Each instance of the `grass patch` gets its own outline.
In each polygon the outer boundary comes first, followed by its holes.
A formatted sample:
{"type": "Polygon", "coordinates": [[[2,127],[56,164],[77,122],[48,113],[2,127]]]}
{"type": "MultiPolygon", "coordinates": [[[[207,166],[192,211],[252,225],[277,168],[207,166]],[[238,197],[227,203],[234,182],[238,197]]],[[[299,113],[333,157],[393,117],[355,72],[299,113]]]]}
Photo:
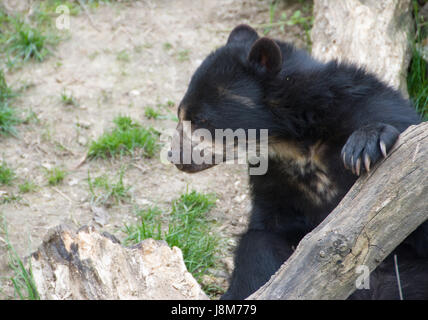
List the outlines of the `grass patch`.
{"type": "Polygon", "coordinates": [[[92,199],[91,200],[92,203],[105,205],[118,204],[124,200],[130,198],[129,191],[131,187],[125,185],[123,181],[125,171],[122,167],[118,176],[117,182],[112,182],[107,174],[96,177],[92,179],[88,171],[88,179],[87,179],[92,199]]]}
{"type": "Polygon", "coordinates": [[[426,71],[428,67],[427,63],[420,54],[417,50],[413,50],[412,60],[410,65],[409,72],[407,79],[407,83],[408,87],[409,95],[417,111],[421,115],[424,120],[428,120],[428,79],[426,71]]]}
{"type": "Polygon", "coordinates": [[[67,174],[64,170],[58,167],[55,167],[55,168],[48,170],[47,169],[46,175],[48,180],[48,184],[52,186],[54,186],[60,184],[64,179],[67,174]]]}
{"type": "Polygon", "coordinates": [[[421,114],[423,120],[428,120],[428,62],[425,60],[421,51],[421,47],[424,39],[428,36],[428,26],[427,21],[424,21],[422,15],[419,14],[420,7],[417,1],[413,0],[413,9],[416,26],[416,33],[412,45],[412,59],[408,70],[407,83],[409,95],[412,100],[417,112],[421,114]]]}
{"type": "Polygon", "coordinates": [[[36,191],[38,188],[38,186],[33,182],[29,180],[27,180],[22,183],[18,185],[18,186],[20,193],[28,193],[36,191]]]}
{"type": "Polygon", "coordinates": [[[181,50],[177,52],[177,57],[178,61],[182,62],[187,61],[191,60],[190,59],[189,54],[190,54],[190,50],[186,49],[182,50],[181,50]]]}
{"type": "Polygon", "coordinates": [[[49,51],[46,47],[46,41],[47,37],[43,33],[37,29],[33,28],[21,21],[16,18],[12,20],[15,29],[11,36],[6,42],[8,52],[14,56],[14,58],[22,59],[24,62],[32,58],[38,61],[43,61],[49,51]]]}
{"type": "Polygon", "coordinates": [[[285,32],[285,26],[291,26],[298,25],[302,27],[305,34],[306,42],[309,52],[312,44],[310,33],[313,25],[313,20],[314,20],[312,12],[313,10],[313,6],[312,1],[299,0],[301,8],[294,11],[289,18],[285,12],[281,12],[279,19],[276,20],[278,5],[279,1],[275,0],[270,3],[269,8],[269,23],[264,24],[253,27],[259,28],[263,28],[263,34],[266,35],[274,28],[278,28],[279,27],[282,32],[285,32]]]}
{"type": "Polygon", "coordinates": [[[61,95],[60,99],[63,104],[63,105],[68,106],[72,106],[77,107],[79,106],[79,102],[77,100],[73,95],[72,93],[67,93],[64,89],[63,91],[61,94],[61,95]]]}
{"type": "MultiPolygon", "coordinates": [[[[170,247],[177,246],[182,250],[184,261],[189,272],[191,272],[197,281],[201,283],[202,277],[208,273],[209,269],[215,267],[218,259],[216,255],[221,239],[213,230],[213,223],[206,218],[206,214],[215,206],[215,197],[211,194],[204,194],[193,191],[181,195],[178,199],[172,202],[170,211],[166,214],[156,207],[140,210],[136,213],[140,218],[140,223],[133,225],[126,225],[123,231],[127,234],[127,238],[123,241],[126,245],[138,243],[145,239],[150,238],[158,240],[165,240],[170,247]]],[[[218,293],[218,289],[211,286],[206,286],[202,283],[204,290],[209,294],[214,294],[218,293]]]]}
{"type": "Polygon", "coordinates": [[[172,112],[171,108],[175,106],[174,102],[170,100],[163,104],[162,103],[158,103],[155,108],[151,106],[149,106],[145,107],[145,117],[148,119],[162,120],[169,119],[174,121],[178,121],[176,114],[172,112]]]}
{"type": "Polygon", "coordinates": [[[125,50],[121,50],[121,51],[117,53],[116,58],[119,61],[125,62],[129,62],[130,61],[130,57],[128,52],[125,50]]]}
{"type": "Polygon", "coordinates": [[[163,45],[163,49],[166,51],[168,51],[172,49],[173,47],[171,43],[167,42],[166,41],[163,45]]]}
{"type": "Polygon", "coordinates": [[[172,54],[176,57],[179,62],[182,62],[190,60],[189,53],[190,55],[190,50],[188,49],[180,49],[176,48],[176,50],[172,51],[171,51],[174,47],[171,43],[167,42],[164,42],[162,46],[164,51],[165,51],[172,54]]]}
{"type": "Polygon", "coordinates": [[[0,195],[0,204],[6,204],[11,203],[13,202],[22,200],[22,197],[19,195],[13,194],[15,193],[9,193],[11,194],[6,194],[0,195]]]}
{"type": "Polygon", "coordinates": [[[4,64],[10,69],[18,67],[24,62],[29,60],[42,61],[52,52],[53,47],[57,45],[61,39],[69,34],[67,30],[61,32],[56,26],[56,21],[59,16],[66,13],[59,6],[67,6],[70,16],[74,16],[85,10],[84,6],[91,9],[96,8],[102,4],[109,4],[114,1],[108,0],[88,0],[84,1],[66,0],[41,0],[32,2],[30,12],[25,12],[25,16],[22,14],[14,14],[6,12],[0,4],[0,65],[4,64]]]}
{"type": "Polygon", "coordinates": [[[7,227],[4,217],[2,215],[2,229],[4,236],[8,255],[9,265],[12,270],[14,275],[10,279],[13,285],[15,293],[15,298],[18,298],[22,300],[39,300],[40,298],[33,277],[31,264],[30,262],[28,268],[26,268],[24,262],[20,258],[16,252],[9,239],[7,227]]]}
{"type": "Polygon", "coordinates": [[[40,119],[39,119],[37,114],[31,109],[27,109],[25,117],[24,117],[21,122],[24,124],[29,124],[33,123],[36,124],[40,124],[40,119]]]}
{"type": "Polygon", "coordinates": [[[158,119],[162,116],[160,112],[156,110],[152,107],[149,106],[145,108],[145,113],[144,113],[146,118],[151,119],[158,119]]]}
{"type": "Polygon", "coordinates": [[[0,68],[0,134],[9,134],[16,135],[15,126],[17,124],[21,121],[19,119],[16,115],[15,111],[10,105],[11,100],[15,97],[15,93],[8,86],[5,79],[3,71],[0,68]]]}
{"type": "Polygon", "coordinates": [[[147,129],[143,127],[138,123],[133,121],[130,117],[120,116],[113,120],[115,127],[110,131],[105,133],[97,140],[91,142],[88,153],[88,158],[101,158],[114,157],[120,155],[133,154],[136,149],[142,150],[143,156],[150,158],[153,157],[159,148],[158,138],[159,134],[157,131],[152,128],[147,129]]]}
{"type": "Polygon", "coordinates": [[[40,24],[51,25],[52,16],[56,11],[59,6],[66,5],[69,10],[70,16],[76,16],[81,12],[81,8],[78,1],[66,0],[45,0],[40,2],[36,8],[36,12],[35,17],[40,24]]]}
{"type": "Polygon", "coordinates": [[[100,53],[97,51],[94,52],[88,55],[88,57],[90,60],[94,60],[97,56],[99,56],[100,53]]]}
{"type": "MultiPolygon", "coordinates": [[[[314,19],[312,13],[311,15],[312,9],[308,7],[305,7],[301,10],[296,10],[290,18],[288,20],[284,15],[284,20],[286,20],[286,25],[289,26],[297,25],[301,25],[305,33],[306,41],[308,48],[311,48],[312,43],[311,39],[311,35],[310,33],[313,25],[313,21],[314,19]]],[[[283,31],[284,31],[284,26],[285,25],[281,26],[283,31]]]]}
{"type": "Polygon", "coordinates": [[[2,31],[0,34],[0,61],[5,64],[10,69],[20,65],[28,60],[43,61],[51,51],[51,47],[55,46],[59,41],[59,37],[56,33],[56,29],[54,25],[55,20],[52,16],[59,16],[55,12],[56,6],[49,5],[53,1],[41,1],[36,3],[31,14],[27,15],[25,18],[20,14],[12,14],[4,12],[0,6],[0,26],[2,31]]]}
{"type": "Polygon", "coordinates": [[[1,164],[0,165],[0,185],[11,185],[12,181],[16,178],[15,173],[13,169],[9,167],[7,163],[3,160],[1,164]]]}

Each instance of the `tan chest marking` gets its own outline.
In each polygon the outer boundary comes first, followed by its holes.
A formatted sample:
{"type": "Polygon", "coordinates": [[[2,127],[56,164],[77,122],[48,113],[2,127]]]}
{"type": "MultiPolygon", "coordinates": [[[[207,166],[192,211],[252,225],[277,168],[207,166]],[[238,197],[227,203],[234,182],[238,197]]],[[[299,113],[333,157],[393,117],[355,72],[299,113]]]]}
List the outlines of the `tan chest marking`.
{"type": "Polygon", "coordinates": [[[282,141],[270,143],[269,148],[269,157],[279,159],[283,164],[283,171],[290,179],[292,183],[295,183],[297,188],[304,193],[307,198],[317,205],[331,201],[337,194],[337,189],[333,181],[329,178],[328,167],[324,161],[324,155],[328,148],[320,141],[311,146],[306,150],[294,142],[288,142],[282,141]]]}

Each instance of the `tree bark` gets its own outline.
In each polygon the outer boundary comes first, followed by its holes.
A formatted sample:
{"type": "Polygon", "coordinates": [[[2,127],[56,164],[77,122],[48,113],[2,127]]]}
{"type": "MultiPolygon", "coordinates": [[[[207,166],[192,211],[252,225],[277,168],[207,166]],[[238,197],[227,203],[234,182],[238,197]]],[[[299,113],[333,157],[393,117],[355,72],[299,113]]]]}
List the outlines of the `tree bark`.
{"type": "Polygon", "coordinates": [[[312,53],[315,57],[323,61],[334,59],[351,62],[363,67],[379,76],[384,81],[395,88],[400,89],[406,97],[407,95],[406,75],[411,56],[409,36],[412,32],[411,0],[349,0],[343,1],[321,0],[314,0],[314,26],[312,30],[312,38],[313,42],[312,53]]]}
{"type": "Polygon", "coordinates": [[[248,299],[345,299],[356,290],[356,279],[361,275],[357,271],[359,266],[367,266],[371,272],[413,231],[428,218],[428,177],[427,170],[428,148],[428,121],[417,126],[411,126],[402,135],[383,163],[374,167],[370,172],[359,179],[333,212],[315,229],[304,237],[292,256],[287,260],[276,274],[264,285],[248,299]]]}

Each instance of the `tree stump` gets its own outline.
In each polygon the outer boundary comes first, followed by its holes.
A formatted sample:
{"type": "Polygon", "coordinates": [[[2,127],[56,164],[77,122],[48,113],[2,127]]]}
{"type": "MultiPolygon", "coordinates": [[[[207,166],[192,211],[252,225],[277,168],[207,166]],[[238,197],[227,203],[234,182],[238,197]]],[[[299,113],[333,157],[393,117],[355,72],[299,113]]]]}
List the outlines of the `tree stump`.
{"type": "Polygon", "coordinates": [[[135,299],[208,299],[194,278],[186,269],[180,248],[175,247],[171,248],[163,241],[148,239],[131,248],[125,248],[112,236],[98,234],[93,227],[83,227],[76,232],[67,226],[62,225],[50,230],[39,248],[31,257],[31,263],[34,280],[41,299],[135,299]]]}

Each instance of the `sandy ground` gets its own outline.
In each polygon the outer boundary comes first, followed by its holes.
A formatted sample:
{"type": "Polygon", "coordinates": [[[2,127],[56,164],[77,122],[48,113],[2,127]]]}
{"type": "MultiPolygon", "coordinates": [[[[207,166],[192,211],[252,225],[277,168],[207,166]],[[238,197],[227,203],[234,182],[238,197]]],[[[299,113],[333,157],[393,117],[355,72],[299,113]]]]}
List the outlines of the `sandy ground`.
{"type": "MultiPolygon", "coordinates": [[[[19,138],[0,136],[1,157],[15,169],[18,178],[11,187],[0,186],[0,194],[19,194],[17,185],[25,179],[33,180],[41,187],[35,192],[22,195],[21,200],[2,205],[0,209],[7,223],[10,240],[20,256],[25,257],[37,247],[48,229],[63,222],[78,226],[95,223],[87,180],[88,172],[94,177],[104,173],[116,177],[121,167],[126,165],[125,184],[132,186],[130,200],[107,208],[107,219],[103,225],[96,224],[99,230],[105,230],[123,239],[124,235],[121,231],[125,223],[136,221],[134,207],[150,204],[165,207],[187,189],[214,193],[218,196],[217,207],[210,212],[210,217],[218,222],[219,230],[229,245],[223,249],[220,269],[216,274],[218,284],[225,288],[232,268],[232,254],[237,236],[245,230],[250,203],[248,194],[246,166],[223,164],[198,174],[190,175],[181,172],[171,165],[162,164],[158,157],[151,159],[128,157],[118,160],[102,160],[88,161],[76,168],[86,153],[90,142],[112,126],[112,119],[120,114],[128,115],[147,126],[151,125],[162,132],[177,125],[173,120],[149,120],[144,117],[144,107],[167,103],[168,99],[176,103],[170,110],[173,115],[193,72],[209,52],[225,42],[229,31],[239,23],[261,24],[269,21],[269,1],[246,0],[194,1],[187,0],[167,1],[158,0],[117,3],[102,6],[91,12],[92,25],[85,14],[72,17],[69,35],[44,63],[28,63],[21,69],[7,74],[8,83],[15,89],[25,84],[27,88],[14,104],[25,118],[32,111],[35,116],[31,122],[18,126],[19,138]],[[63,183],[54,187],[48,185],[45,170],[56,166],[62,166],[68,173],[63,183]],[[63,90],[70,91],[79,102],[79,106],[64,106],[60,99],[63,90]],[[173,46],[169,49],[165,48],[165,42],[173,46]]],[[[11,272],[7,264],[5,244],[0,240],[0,297],[7,298],[11,294],[9,277],[11,272]]],[[[295,42],[300,47],[304,46],[303,33],[299,26],[292,26],[281,32],[278,27],[271,32],[271,36],[295,42]]],[[[297,3],[284,1],[279,9],[291,13],[296,9],[297,3]]]]}

